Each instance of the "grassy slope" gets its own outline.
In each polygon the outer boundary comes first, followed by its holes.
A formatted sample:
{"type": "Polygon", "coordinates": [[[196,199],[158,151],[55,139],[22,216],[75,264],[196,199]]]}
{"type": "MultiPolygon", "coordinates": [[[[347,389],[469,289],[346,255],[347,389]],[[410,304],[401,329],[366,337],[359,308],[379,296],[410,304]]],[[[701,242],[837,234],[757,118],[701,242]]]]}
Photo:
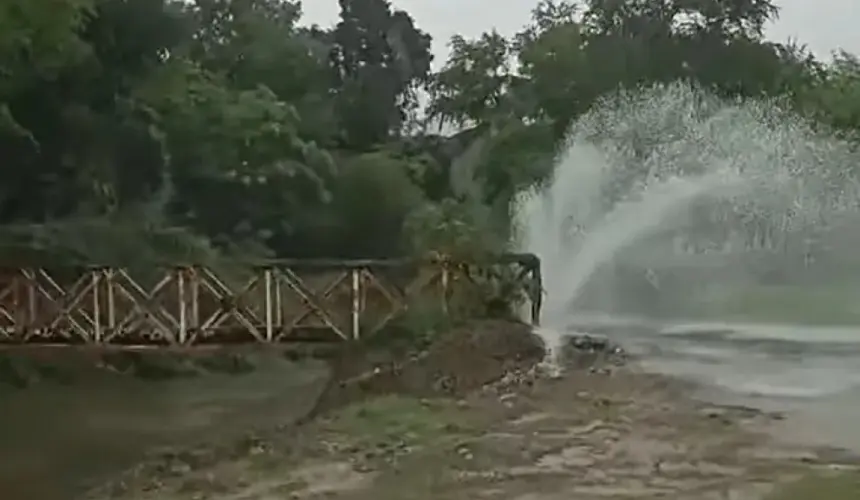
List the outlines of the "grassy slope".
{"type": "Polygon", "coordinates": [[[847,472],[843,473],[833,472],[813,474],[809,475],[797,481],[784,485],[767,497],[765,500],[806,500],[810,499],[825,500],[853,500],[860,499],[860,474],[847,472]]]}

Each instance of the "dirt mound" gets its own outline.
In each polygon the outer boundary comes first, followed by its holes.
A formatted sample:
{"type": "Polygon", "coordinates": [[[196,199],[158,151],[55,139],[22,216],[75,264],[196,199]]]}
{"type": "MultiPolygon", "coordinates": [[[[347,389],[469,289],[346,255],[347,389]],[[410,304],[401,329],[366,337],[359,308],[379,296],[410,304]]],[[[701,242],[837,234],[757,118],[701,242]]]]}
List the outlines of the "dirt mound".
{"type": "Polygon", "coordinates": [[[332,379],[313,410],[305,420],[313,419],[321,414],[373,396],[388,394],[405,394],[422,397],[462,395],[501,378],[511,371],[527,370],[542,361],[545,351],[542,340],[532,332],[531,326],[521,323],[498,320],[473,321],[440,335],[427,348],[418,353],[404,353],[394,359],[380,360],[375,352],[357,347],[343,353],[332,360],[332,379]]]}
{"type": "Polygon", "coordinates": [[[523,324],[498,321],[489,321],[468,325],[450,332],[421,356],[404,367],[401,374],[402,382],[410,392],[419,393],[429,389],[435,393],[460,394],[474,390],[488,383],[499,379],[512,370],[528,369],[541,361],[544,355],[544,347],[540,338],[532,333],[531,327],[523,324]]]}

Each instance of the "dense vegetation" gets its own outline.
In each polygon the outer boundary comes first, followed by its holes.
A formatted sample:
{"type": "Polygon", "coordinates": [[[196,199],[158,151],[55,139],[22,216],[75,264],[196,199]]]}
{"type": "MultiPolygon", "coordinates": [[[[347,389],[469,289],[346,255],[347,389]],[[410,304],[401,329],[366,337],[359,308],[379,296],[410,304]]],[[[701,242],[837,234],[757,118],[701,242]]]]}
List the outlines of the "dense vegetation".
{"type": "Polygon", "coordinates": [[[657,82],[688,80],[726,96],[772,96],[850,137],[860,129],[860,61],[842,52],[831,62],[817,61],[800,47],[763,40],[761,27],[778,14],[770,0],[629,0],[541,1],[521,33],[509,39],[491,31],[476,39],[452,38],[448,60],[432,66],[431,37],[420,29],[421,21],[383,0],[341,0],[340,21],[332,28],[302,25],[300,3],[281,0],[4,0],[0,8],[0,253],[5,259],[45,257],[109,263],[134,259],[193,260],[220,254],[263,256],[394,256],[413,252],[494,249],[506,238],[508,201],[517,189],[545,178],[568,124],[606,92],[657,82]]]}

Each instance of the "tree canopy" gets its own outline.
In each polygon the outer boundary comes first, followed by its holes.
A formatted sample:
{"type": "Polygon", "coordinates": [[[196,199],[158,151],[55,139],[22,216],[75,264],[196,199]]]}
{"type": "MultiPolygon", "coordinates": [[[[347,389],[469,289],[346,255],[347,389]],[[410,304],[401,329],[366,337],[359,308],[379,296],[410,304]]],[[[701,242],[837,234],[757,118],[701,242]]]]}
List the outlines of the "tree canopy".
{"type": "Polygon", "coordinates": [[[684,79],[727,97],[778,97],[826,127],[852,139],[860,129],[860,62],[854,54],[840,53],[831,61],[819,61],[799,46],[763,39],[763,26],[779,14],[772,0],[541,0],[515,37],[488,32],[474,39],[454,36],[447,60],[433,62],[431,37],[411,15],[385,0],[340,0],[340,20],[331,27],[303,25],[300,1],[277,0],[3,0],[0,17],[0,256],[19,259],[40,252],[86,261],[123,261],[145,252],[160,259],[197,259],[201,252],[233,252],[264,256],[382,257],[467,246],[493,246],[505,239],[508,204],[516,190],[545,178],[570,123],[608,91],[684,79]]]}

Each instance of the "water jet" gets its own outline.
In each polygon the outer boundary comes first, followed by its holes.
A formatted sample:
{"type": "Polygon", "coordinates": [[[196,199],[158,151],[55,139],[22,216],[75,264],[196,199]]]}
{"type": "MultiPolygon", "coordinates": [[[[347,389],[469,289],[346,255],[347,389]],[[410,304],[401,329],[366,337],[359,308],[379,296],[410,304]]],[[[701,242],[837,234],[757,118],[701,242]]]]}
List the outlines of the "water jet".
{"type": "MultiPolygon", "coordinates": [[[[721,330],[755,332],[737,321],[756,324],[757,318],[740,318],[730,306],[766,289],[804,293],[816,287],[851,289],[846,270],[860,271],[860,259],[853,256],[853,244],[860,241],[844,235],[860,234],[860,186],[854,167],[860,159],[847,143],[817,131],[813,125],[768,101],[726,101],[687,84],[675,83],[607,96],[573,124],[564,153],[558,158],[551,180],[519,195],[515,203],[518,250],[539,255],[543,267],[545,298],[540,333],[551,350],[557,350],[567,332],[588,328],[589,318],[602,317],[610,323],[639,323],[638,330],[619,326],[609,334],[645,352],[655,347],[683,358],[677,337],[660,332],[679,322],[718,321],[721,330]]],[[[832,362],[830,371],[820,369],[822,362],[809,363],[809,371],[771,355],[763,343],[759,347],[771,364],[766,383],[751,383],[760,361],[729,342],[720,346],[718,366],[686,362],[685,375],[719,380],[747,379],[746,387],[786,393],[772,381],[783,379],[788,386],[808,375],[820,391],[842,388],[846,370],[860,374],[860,363],[832,362]]],[[[816,333],[799,334],[793,321],[793,340],[812,353],[816,333]]],[[[702,336],[693,341],[699,354],[715,340],[702,336]]],[[[664,357],[652,365],[668,370],[672,363],[664,357]]],[[[860,299],[860,285],[848,292],[860,299]]],[[[795,306],[780,314],[791,315],[795,306]]]]}

